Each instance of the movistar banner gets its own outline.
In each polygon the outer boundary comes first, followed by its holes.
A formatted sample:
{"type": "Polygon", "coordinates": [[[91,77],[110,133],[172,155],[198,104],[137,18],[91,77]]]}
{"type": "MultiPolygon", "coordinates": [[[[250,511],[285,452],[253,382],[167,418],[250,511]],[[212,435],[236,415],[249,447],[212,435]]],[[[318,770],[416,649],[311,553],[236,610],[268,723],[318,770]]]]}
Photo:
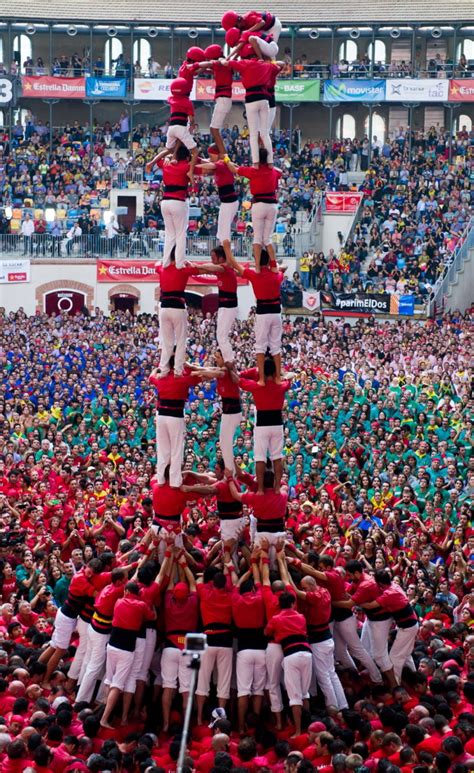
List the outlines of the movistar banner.
{"type": "Polygon", "coordinates": [[[276,82],[275,94],[277,102],[313,102],[320,101],[320,79],[309,80],[301,79],[281,79],[276,82]]]}
{"type": "Polygon", "coordinates": [[[323,102],[376,102],[385,101],[385,80],[333,79],[324,82],[324,91],[323,102]]]}

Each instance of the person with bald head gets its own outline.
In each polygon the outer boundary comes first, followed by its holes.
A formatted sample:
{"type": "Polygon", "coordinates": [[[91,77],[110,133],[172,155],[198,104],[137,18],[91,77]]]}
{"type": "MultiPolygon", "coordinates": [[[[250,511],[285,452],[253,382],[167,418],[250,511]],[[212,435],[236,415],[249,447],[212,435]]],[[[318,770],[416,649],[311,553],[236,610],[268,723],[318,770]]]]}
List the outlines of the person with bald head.
{"type": "Polygon", "coordinates": [[[196,769],[197,773],[204,773],[214,768],[216,755],[221,752],[229,752],[230,736],[224,733],[217,733],[212,737],[211,744],[211,750],[201,755],[196,762],[196,769]]]}

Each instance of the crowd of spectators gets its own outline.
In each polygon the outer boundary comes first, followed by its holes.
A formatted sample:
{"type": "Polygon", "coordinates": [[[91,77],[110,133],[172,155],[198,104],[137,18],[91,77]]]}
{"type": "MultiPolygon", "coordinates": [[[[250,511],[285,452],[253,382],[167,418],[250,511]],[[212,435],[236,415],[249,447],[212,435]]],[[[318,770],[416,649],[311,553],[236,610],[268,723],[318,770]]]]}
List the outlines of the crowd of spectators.
{"type": "MultiPolygon", "coordinates": [[[[393,690],[371,685],[366,676],[346,667],[338,668],[350,709],[329,711],[316,695],[303,715],[303,734],[294,738],[290,719],[277,731],[265,706],[258,718],[249,714],[247,730],[237,735],[232,700],[227,708],[228,717],[213,715],[213,727],[194,726],[185,770],[221,772],[225,770],[358,773],[468,773],[474,754],[474,624],[472,501],[473,490],[471,365],[469,347],[473,311],[419,324],[404,320],[395,326],[362,319],[353,327],[340,321],[300,320],[284,323],[283,348],[286,367],[296,373],[285,407],[285,481],[289,488],[286,553],[317,565],[317,554],[329,554],[342,572],[347,559],[359,559],[367,572],[387,568],[406,593],[421,623],[413,655],[417,671],[404,670],[401,686],[393,690]]],[[[157,361],[158,317],[123,314],[50,317],[40,314],[28,318],[22,311],[1,315],[0,324],[0,718],[0,773],[23,771],[175,771],[182,717],[180,702],[174,704],[168,734],[162,733],[158,686],[147,695],[147,713],[112,731],[99,727],[100,712],[85,703],[76,704],[66,682],[72,647],[47,686],[38,656],[49,640],[57,608],[64,600],[72,576],[91,558],[112,550],[119,559],[137,547],[151,520],[150,482],[156,461],[154,397],[148,378],[157,361]]],[[[202,474],[212,470],[218,458],[219,414],[214,381],[191,389],[187,409],[186,468],[202,474]]],[[[185,509],[185,556],[194,576],[221,560],[214,501],[197,498],[185,509]]],[[[197,364],[213,363],[215,320],[196,313],[190,316],[188,355],[197,364]]],[[[240,470],[253,473],[253,412],[247,399],[233,450],[240,470]]],[[[238,323],[238,368],[253,364],[253,319],[238,323]]]]}

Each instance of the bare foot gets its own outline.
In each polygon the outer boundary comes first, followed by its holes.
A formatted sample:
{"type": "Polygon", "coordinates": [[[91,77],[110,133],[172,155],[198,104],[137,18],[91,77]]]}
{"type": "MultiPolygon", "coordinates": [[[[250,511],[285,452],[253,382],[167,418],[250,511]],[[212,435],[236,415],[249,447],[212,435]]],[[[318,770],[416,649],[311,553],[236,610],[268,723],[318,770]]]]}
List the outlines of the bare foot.
{"type": "Polygon", "coordinates": [[[107,729],[114,730],[115,728],[109,723],[102,720],[100,722],[100,726],[107,729]]]}
{"type": "Polygon", "coordinates": [[[258,380],[257,384],[260,386],[265,386],[265,381],[263,380],[258,380]]]}
{"type": "Polygon", "coordinates": [[[256,494],[259,495],[264,495],[264,491],[262,490],[257,490],[256,494]]]}

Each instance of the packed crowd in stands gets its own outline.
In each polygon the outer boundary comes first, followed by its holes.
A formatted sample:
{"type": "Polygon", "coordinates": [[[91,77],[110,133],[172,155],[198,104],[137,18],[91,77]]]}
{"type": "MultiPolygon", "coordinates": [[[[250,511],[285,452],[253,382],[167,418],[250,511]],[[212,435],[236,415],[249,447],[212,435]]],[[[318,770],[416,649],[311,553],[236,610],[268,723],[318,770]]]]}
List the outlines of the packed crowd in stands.
{"type": "MultiPolygon", "coordinates": [[[[283,325],[284,364],[295,373],[285,403],[284,483],[289,487],[285,540],[271,566],[264,548],[251,556],[246,548],[247,531],[237,545],[221,542],[214,497],[191,494],[183,516],[186,525],[183,547],[174,557],[180,572],[179,592],[195,599],[195,579],[203,574],[207,584],[225,560],[224,571],[250,571],[257,579],[257,591],[241,586],[244,596],[278,589],[280,578],[291,591],[304,574],[318,578],[317,592],[305,584],[307,602],[315,591],[321,605],[328,603],[323,579],[351,574],[391,571],[394,588],[403,588],[420,624],[412,656],[394,688],[373,683],[364,665],[345,650],[336,650],[337,670],[344,693],[339,705],[329,705],[313,688],[301,716],[301,730],[297,735],[285,694],[282,714],[271,713],[259,690],[257,713],[237,711],[234,684],[228,701],[210,697],[198,724],[194,724],[184,770],[221,773],[227,770],[345,773],[468,773],[474,764],[474,625],[472,499],[473,489],[471,369],[469,347],[473,312],[418,324],[406,320],[393,327],[362,319],[353,327],[340,321],[299,320],[283,325]]],[[[75,646],[69,647],[50,676],[40,654],[48,648],[57,610],[66,603],[70,581],[93,556],[104,570],[131,564],[141,583],[149,586],[160,567],[140,545],[153,517],[151,480],[156,462],[154,391],[148,380],[157,360],[158,318],[125,314],[49,318],[41,314],[29,318],[21,311],[0,316],[0,344],[0,769],[1,773],[80,771],[175,771],[183,716],[181,701],[162,682],[158,659],[114,731],[100,726],[101,708],[75,695],[71,663],[75,646]]],[[[219,468],[219,408],[215,380],[192,386],[186,410],[185,470],[208,476],[219,468]]],[[[196,313],[189,318],[188,358],[197,365],[214,364],[215,322],[196,313]]],[[[245,481],[253,472],[253,412],[247,394],[234,448],[235,461],[245,481]]],[[[238,369],[254,364],[253,319],[239,322],[235,335],[238,369]]],[[[359,629],[367,613],[354,595],[354,616],[359,629]]],[[[174,592],[169,589],[159,603],[169,605],[174,592]]],[[[167,643],[158,624],[158,649],[167,643]]],[[[173,559],[172,550],[167,548],[164,563],[173,559]]]]}

